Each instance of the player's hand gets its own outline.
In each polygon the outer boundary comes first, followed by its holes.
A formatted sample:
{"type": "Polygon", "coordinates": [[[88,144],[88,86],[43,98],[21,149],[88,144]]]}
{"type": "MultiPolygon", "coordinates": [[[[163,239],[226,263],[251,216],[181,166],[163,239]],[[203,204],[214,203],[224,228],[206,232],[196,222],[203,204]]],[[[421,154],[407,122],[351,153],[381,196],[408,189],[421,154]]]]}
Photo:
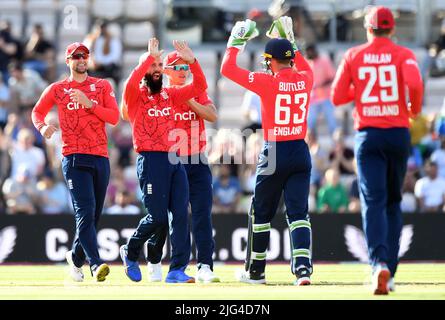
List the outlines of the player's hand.
{"type": "Polygon", "coordinates": [[[259,32],[256,26],[256,22],[249,19],[242,21],[237,21],[232,29],[227,45],[227,47],[236,47],[242,51],[248,41],[258,36],[259,32]]]}
{"type": "Polygon", "coordinates": [[[183,59],[187,64],[191,64],[195,61],[195,57],[194,54],[191,49],[188,45],[186,41],[183,41],[173,40],[173,45],[175,49],[178,53],[179,57],[183,59]]]}
{"type": "Polygon", "coordinates": [[[81,90],[76,89],[72,89],[70,93],[70,99],[74,102],[78,103],[88,108],[90,108],[93,106],[93,102],[90,100],[88,98],[81,90]]]}
{"type": "Polygon", "coordinates": [[[286,39],[290,41],[293,47],[294,51],[298,51],[298,47],[297,47],[294,35],[293,28],[293,22],[291,17],[287,16],[283,16],[278,19],[273,21],[273,22],[266,34],[266,36],[273,39],[274,38],[282,38],[286,39]]]}
{"type": "Polygon", "coordinates": [[[159,50],[159,40],[156,38],[150,38],[148,44],[148,54],[154,58],[159,58],[162,56],[163,50],[159,50]]]}
{"type": "Polygon", "coordinates": [[[59,129],[53,125],[46,125],[40,129],[40,132],[44,138],[49,139],[51,138],[54,133],[59,129]]]}

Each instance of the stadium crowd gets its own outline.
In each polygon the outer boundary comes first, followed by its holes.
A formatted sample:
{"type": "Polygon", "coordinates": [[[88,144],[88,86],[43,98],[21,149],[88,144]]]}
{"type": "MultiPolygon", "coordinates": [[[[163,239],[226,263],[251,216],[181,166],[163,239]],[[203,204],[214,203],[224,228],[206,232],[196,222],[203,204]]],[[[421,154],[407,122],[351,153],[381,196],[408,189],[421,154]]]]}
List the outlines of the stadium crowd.
{"type": "MultiPolygon", "coordinates": [[[[0,214],[59,214],[72,212],[70,196],[61,173],[61,143],[60,132],[46,142],[32,124],[30,112],[47,84],[67,75],[57,76],[55,45],[46,39],[41,25],[35,24],[29,39],[15,39],[11,32],[11,24],[7,21],[0,21],[0,214]]],[[[360,205],[353,148],[342,127],[336,122],[333,106],[329,99],[330,86],[335,73],[335,66],[330,57],[319,53],[316,47],[308,45],[305,49],[306,56],[313,68],[316,78],[308,116],[309,130],[306,138],[312,157],[311,191],[309,201],[309,211],[316,213],[360,213],[360,205]],[[322,117],[326,121],[331,141],[328,147],[320,143],[318,128],[322,117]]],[[[245,116],[245,124],[241,129],[248,129],[253,132],[245,138],[234,138],[229,131],[222,129],[208,140],[208,157],[213,172],[213,213],[247,213],[255,185],[256,161],[262,146],[260,103],[258,97],[247,91],[241,108],[245,116]]],[[[412,120],[411,132],[412,152],[403,189],[402,211],[407,212],[443,212],[445,208],[445,104],[443,110],[436,114],[423,114],[412,120]]],[[[141,195],[137,181],[135,164],[136,154],[132,147],[131,129],[128,122],[121,120],[116,127],[108,127],[111,173],[111,177],[106,199],[105,214],[141,214],[141,195]]],[[[119,83],[121,76],[120,64],[123,48],[121,39],[111,36],[104,21],[98,21],[83,41],[91,50],[90,75],[114,79],[112,83],[119,83]]],[[[54,108],[47,118],[49,123],[58,124],[57,112],[54,108]]],[[[441,51],[439,40],[436,47],[441,51]]]]}

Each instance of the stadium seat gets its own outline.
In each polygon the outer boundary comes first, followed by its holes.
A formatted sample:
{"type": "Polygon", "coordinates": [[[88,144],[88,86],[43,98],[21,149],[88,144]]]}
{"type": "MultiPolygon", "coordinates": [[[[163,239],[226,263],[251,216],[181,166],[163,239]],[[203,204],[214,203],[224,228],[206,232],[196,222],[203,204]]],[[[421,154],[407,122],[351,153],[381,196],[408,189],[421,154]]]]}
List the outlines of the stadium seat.
{"type": "Polygon", "coordinates": [[[202,25],[198,24],[197,24],[192,27],[186,29],[176,30],[166,29],[165,38],[167,42],[171,43],[172,40],[178,40],[178,39],[187,41],[190,45],[196,45],[201,44],[202,40],[202,25]]]}
{"type": "Polygon", "coordinates": [[[128,50],[123,52],[123,79],[126,79],[134,68],[137,66],[139,58],[147,50],[128,50]]]}
{"type": "Polygon", "coordinates": [[[222,9],[227,12],[240,13],[244,13],[249,11],[250,9],[255,8],[261,11],[267,12],[271,2],[270,0],[246,0],[242,1],[236,0],[213,0],[213,6],[222,9]]]}
{"type": "Polygon", "coordinates": [[[47,11],[45,12],[51,11],[55,11],[57,7],[57,2],[54,0],[28,0],[26,3],[27,10],[33,14],[40,11],[47,11]]]}
{"type": "Polygon", "coordinates": [[[92,10],[93,14],[95,17],[104,18],[112,20],[122,16],[124,11],[124,1],[120,0],[94,0],[92,10]]]}
{"type": "Polygon", "coordinates": [[[149,22],[143,22],[139,23],[126,23],[124,27],[123,34],[123,41],[125,46],[130,47],[141,47],[146,48],[149,39],[155,35],[155,30],[153,24],[149,22]]]}
{"type": "Polygon", "coordinates": [[[60,0],[60,8],[62,8],[62,9],[66,6],[70,5],[74,5],[77,9],[82,11],[86,11],[88,10],[90,1],[88,0],[60,0]]]}
{"type": "Polygon", "coordinates": [[[125,14],[127,18],[134,19],[150,19],[156,16],[157,10],[158,10],[157,5],[157,0],[146,0],[142,1],[138,0],[127,0],[125,4],[125,14]]]}
{"type": "Polygon", "coordinates": [[[380,5],[385,6],[393,10],[398,10],[408,12],[416,12],[418,4],[417,5],[417,0],[376,0],[374,5],[380,5]]]}

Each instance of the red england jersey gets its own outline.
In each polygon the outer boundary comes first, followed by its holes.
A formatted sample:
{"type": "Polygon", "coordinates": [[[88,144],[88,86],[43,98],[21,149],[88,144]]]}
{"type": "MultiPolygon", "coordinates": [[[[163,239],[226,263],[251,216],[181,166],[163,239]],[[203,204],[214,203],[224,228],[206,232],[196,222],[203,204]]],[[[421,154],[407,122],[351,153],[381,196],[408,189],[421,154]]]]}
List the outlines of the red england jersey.
{"type": "Polygon", "coordinates": [[[39,130],[46,125],[44,121],[47,114],[54,105],[57,105],[62,141],[62,154],[65,156],[76,153],[97,155],[101,156],[108,157],[108,141],[105,128],[105,123],[109,123],[115,125],[119,119],[119,112],[115,95],[109,82],[106,80],[88,76],[86,80],[80,83],[69,78],[52,84],[44,91],[32,111],[32,120],[35,127],[39,130]],[[91,109],[70,100],[70,93],[72,89],[77,89],[81,91],[94,103],[91,109]]]}
{"type": "MultiPolygon", "coordinates": [[[[174,111],[175,127],[174,133],[177,137],[177,148],[178,155],[183,156],[193,155],[205,152],[206,144],[206,136],[204,120],[193,111],[187,103],[183,103],[182,105],[176,106],[174,111]]],[[[193,99],[202,105],[206,105],[213,104],[212,100],[211,100],[205,91],[193,99]]]]}
{"type": "Polygon", "coordinates": [[[236,60],[239,49],[232,47],[226,50],[221,67],[221,73],[226,77],[237,83],[245,88],[258,94],[261,100],[262,123],[262,127],[264,131],[264,139],[267,141],[279,141],[300,140],[305,138],[307,127],[307,113],[309,105],[310,95],[313,84],[313,74],[310,67],[300,52],[295,52],[294,67],[284,68],[274,75],[262,72],[251,72],[237,66],[236,60]]]}
{"type": "Polygon", "coordinates": [[[182,104],[206,90],[207,84],[203,73],[199,64],[196,60],[189,66],[193,75],[193,83],[183,87],[177,87],[163,88],[160,93],[155,94],[151,94],[146,86],[141,86],[140,83],[144,77],[148,69],[154,61],[154,57],[148,56],[133,70],[125,85],[123,99],[127,109],[128,118],[131,124],[133,132],[133,142],[136,152],[153,151],[171,152],[176,140],[175,137],[170,136],[175,126],[174,111],[177,106],[182,104]]]}
{"type": "Polygon", "coordinates": [[[396,127],[409,127],[409,113],[417,114],[421,111],[423,91],[423,84],[415,56],[411,50],[393,43],[390,39],[383,37],[376,37],[371,42],[349,49],[341,63],[332,86],[331,99],[336,106],[353,101],[355,102],[354,116],[355,128],[360,129],[367,127],[385,128],[396,127]],[[408,108],[406,88],[408,88],[411,107],[408,108]]]}

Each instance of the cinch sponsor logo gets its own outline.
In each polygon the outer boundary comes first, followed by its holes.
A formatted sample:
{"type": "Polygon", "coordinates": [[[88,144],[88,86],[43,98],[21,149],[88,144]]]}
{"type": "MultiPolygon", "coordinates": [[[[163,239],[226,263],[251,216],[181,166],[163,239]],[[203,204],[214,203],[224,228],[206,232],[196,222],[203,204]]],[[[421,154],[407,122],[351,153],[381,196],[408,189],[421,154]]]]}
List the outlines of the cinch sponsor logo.
{"type": "Polygon", "coordinates": [[[171,107],[166,107],[166,108],[159,110],[161,109],[148,109],[148,115],[152,117],[158,117],[169,116],[170,114],[171,107]]]}
{"type": "MultiPolygon", "coordinates": [[[[71,111],[76,110],[82,109],[86,109],[87,107],[81,104],[75,102],[71,102],[67,104],[67,109],[71,111]]],[[[99,103],[95,100],[90,100],[92,101],[97,104],[99,103]]]]}
{"type": "Polygon", "coordinates": [[[192,111],[187,111],[189,112],[179,113],[175,113],[174,117],[175,121],[188,121],[197,120],[196,113],[192,111]]]}

